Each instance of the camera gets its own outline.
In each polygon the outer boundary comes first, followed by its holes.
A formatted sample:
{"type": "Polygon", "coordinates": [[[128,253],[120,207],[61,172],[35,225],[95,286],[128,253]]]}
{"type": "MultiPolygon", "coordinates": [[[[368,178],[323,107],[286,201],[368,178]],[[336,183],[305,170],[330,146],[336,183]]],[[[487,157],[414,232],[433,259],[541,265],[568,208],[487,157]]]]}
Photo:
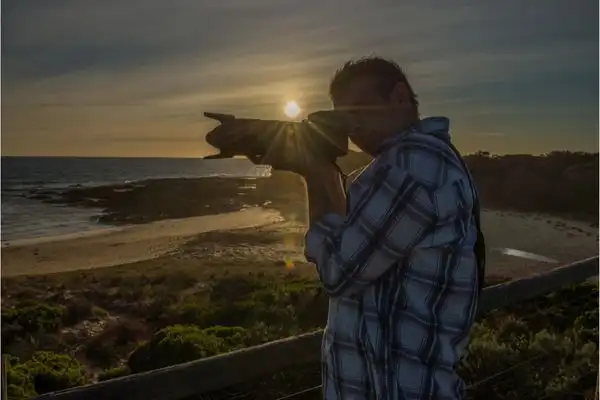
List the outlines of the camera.
{"type": "Polygon", "coordinates": [[[348,134],[352,128],[350,120],[341,112],[333,110],[312,112],[302,122],[240,118],[230,114],[215,113],[205,112],[205,117],[217,120],[221,124],[206,134],[206,142],[219,150],[218,154],[205,157],[205,159],[228,158],[240,155],[249,155],[268,164],[269,157],[284,157],[288,159],[297,159],[310,152],[313,158],[332,162],[348,153],[348,134]]]}

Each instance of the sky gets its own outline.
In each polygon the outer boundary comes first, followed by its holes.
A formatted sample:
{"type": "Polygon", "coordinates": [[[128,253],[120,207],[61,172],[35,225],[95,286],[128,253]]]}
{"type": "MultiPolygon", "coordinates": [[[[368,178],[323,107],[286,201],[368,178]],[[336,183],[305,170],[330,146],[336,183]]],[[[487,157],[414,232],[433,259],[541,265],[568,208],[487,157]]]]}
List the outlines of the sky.
{"type": "Polygon", "coordinates": [[[202,116],[203,111],[227,112],[246,117],[285,118],[282,110],[286,101],[295,100],[305,112],[331,107],[327,93],[329,81],[335,69],[348,60],[376,54],[400,63],[419,97],[422,115],[442,115],[450,118],[453,140],[461,152],[489,151],[493,153],[542,153],[554,150],[598,151],[598,2],[594,0],[515,0],[493,1],[469,0],[442,1],[424,0],[292,0],[2,0],[2,104],[1,155],[156,157],[196,157],[215,152],[202,138],[216,124],[202,116]]]}

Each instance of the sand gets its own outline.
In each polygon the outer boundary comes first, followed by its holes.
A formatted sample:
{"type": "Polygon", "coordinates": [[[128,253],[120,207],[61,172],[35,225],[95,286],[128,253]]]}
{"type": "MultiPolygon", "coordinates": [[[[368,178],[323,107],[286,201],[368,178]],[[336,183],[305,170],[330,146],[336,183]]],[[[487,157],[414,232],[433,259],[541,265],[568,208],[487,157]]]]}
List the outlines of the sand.
{"type": "MultiPolygon", "coordinates": [[[[264,259],[280,258],[285,253],[287,258],[298,260],[303,258],[300,243],[296,240],[285,244],[286,233],[298,237],[298,227],[283,222],[280,214],[273,210],[253,208],[245,211],[206,216],[160,221],[147,224],[107,229],[91,233],[11,242],[2,248],[2,276],[49,273],[114,266],[159,258],[167,263],[171,257],[174,265],[180,263],[182,259],[196,259],[210,257],[218,257],[228,260],[246,258],[254,265],[264,259]],[[211,235],[211,246],[203,246],[203,234],[217,231],[222,232],[221,236],[211,235]],[[234,232],[243,232],[243,243],[239,241],[240,235],[234,232]],[[275,240],[264,241],[266,234],[275,240]]],[[[597,229],[588,224],[540,215],[495,211],[484,211],[482,217],[488,245],[488,274],[516,278],[550,269],[562,264],[593,256],[598,254],[597,229]],[[505,247],[538,254],[556,260],[556,263],[541,262],[502,254],[505,247]]]]}
{"type": "Polygon", "coordinates": [[[157,258],[175,250],[200,234],[211,231],[249,228],[281,221],[281,216],[277,211],[253,208],[242,211],[206,216],[160,221],[139,225],[105,229],[77,234],[14,241],[2,245],[1,271],[3,276],[51,273],[113,266],[157,258]]]}
{"type": "Polygon", "coordinates": [[[482,224],[486,238],[486,242],[488,249],[488,259],[487,268],[488,274],[512,278],[522,277],[554,268],[560,265],[598,255],[598,228],[584,222],[574,221],[543,215],[501,211],[483,211],[482,216],[482,224]],[[548,263],[502,254],[505,247],[533,253],[556,260],[558,263],[548,263]]]}

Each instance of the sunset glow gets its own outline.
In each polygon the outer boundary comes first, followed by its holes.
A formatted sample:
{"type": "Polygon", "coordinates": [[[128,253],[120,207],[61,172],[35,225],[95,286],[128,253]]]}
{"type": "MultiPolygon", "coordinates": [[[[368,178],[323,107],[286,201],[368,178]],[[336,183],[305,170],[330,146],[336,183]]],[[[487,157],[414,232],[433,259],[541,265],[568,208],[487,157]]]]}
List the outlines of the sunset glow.
{"type": "Polygon", "coordinates": [[[291,118],[296,118],[301,112],[302,111],[297,102],[293,101],[290,101],[285,105],[284,110],[285,115],[291,118]]]}
{"type": "Polygon", "coordinates": [[[328,85],[334,73],[347,60],[375,54],[399,62],[419,98],[421,115],[442,115],[450,118],[454,143],[465,155],[482,149],[496,154],[519,153],[539,154],[558,149],[598,151],[597,5],[592,1],[578,3],[556,2],[540,7],[534,2],[484,2],[471,0],[432,7],[425,1],[410,7],[399,3],[374,6],[372,2],[353,0],[344,4],[347,15],[340,19],[338,2],[323,2],[317,9],[302,2],[245,1],[221,2],[187,2],[176,0],[167,8],[157,1],[132,0],[125,6],[118,2],[52,2],[26,2],[11,0],[10,12],[3,16],[2,119],[2,155],[23,156],[201,157],[215,150],[202,140],[205,133],[214,128],[214,122],[201,116],[205,110],[266,119],[299,120],[309,111],[331,108],[328,85]],[[534,30],[531,25],[531,14],[537,17],[534,30]],[[397,39],[411,37],[400,46],[397,39]],[[211,23],[198,23],[199,16],[211,23]],[[273,29],[264,29],[267,20],[273,29]]]}

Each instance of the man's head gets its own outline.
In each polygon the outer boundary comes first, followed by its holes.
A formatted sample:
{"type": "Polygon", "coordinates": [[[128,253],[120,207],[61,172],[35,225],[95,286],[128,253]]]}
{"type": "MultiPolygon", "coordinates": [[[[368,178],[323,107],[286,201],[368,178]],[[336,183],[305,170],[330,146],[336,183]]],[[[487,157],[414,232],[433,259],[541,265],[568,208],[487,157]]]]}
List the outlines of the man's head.
{"type": "Polygon", "coordinates": [[[345,63],[334,75],[331,81],[329,91],[334,108],[348,111],[356,128],[350,135],[351,140],[366,153],[373,155],[385,139],[404,129],[418,119],[418,104],[417,97],[401,68],[394,62],[377,57],[369,57],[345,63]]]}

